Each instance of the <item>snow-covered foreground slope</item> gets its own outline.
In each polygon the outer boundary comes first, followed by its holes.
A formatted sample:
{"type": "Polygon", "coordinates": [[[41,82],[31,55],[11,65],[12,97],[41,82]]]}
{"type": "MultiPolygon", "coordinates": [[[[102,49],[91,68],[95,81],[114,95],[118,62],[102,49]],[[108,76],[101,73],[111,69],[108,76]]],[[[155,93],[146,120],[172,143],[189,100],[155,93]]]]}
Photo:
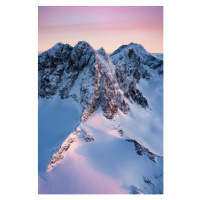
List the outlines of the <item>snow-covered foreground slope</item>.
{"type": "Polygon", "coordinates": [[[163,194],[163,61],[148,52],[140,45],[132,43],[120,47],[109,57],[103,48],[96,51],[86,42],[80,42],[74,47],[59,43],[49,50],[39,55],[39,149],[39,164],[38,185],[40,194],[155,194],[163,194]]]}
{"type": "MultiPolygon", "coordinates": [[[[77,129],[82,133],[77,134],[76,141],[71,144],[70,148],[66,151],[62,160],[55,167],[40,175],[39,180],[39,193],[59,193],[70,194],[93,193],[97,194],[132,193],[135,187],[139,193],[162,193],[162,170],[163,161],[162,157],[157,156],[149,151],[145,151],[142,147],[133,140],[127,135],[134,132],[134,125],[125,129],[121,126],[120,121],[124,118],[124,114],[120,111],[114,119],[110,120],[105,118],[101,109],[99,109],[86,121],[81,123],[77,129]],[[85,134],[93,136],[94,140],[89,141],[85,140],[85,134]]],[[[146,122],[148,121],[148,113],[143,113],[144,120],[142,126],[146,126],[146,122]]],[[[152,141],[152,147],[163,141],[160,137],[160,141],[152,141]]],[[[128,117],[131,121],[131,115],[127,116],[128,117]]],[[[162,148],[157,147],[160,152],[162,148]]],[[[146,139],[141,137],[141,141],[146,139]]]]}
{"type": "Polygon", "coordinates": [[[79,125],[81,117],[81,110],[79,105],[72,98],[61,100],[57,95],[51,99],[52,100],[39,98],[38,105],[38,162],[38,168],[39,172],[45,172],[46,168],[51,160],[53,153],[57,151],[62,143],[71,132],[79,125]]]}

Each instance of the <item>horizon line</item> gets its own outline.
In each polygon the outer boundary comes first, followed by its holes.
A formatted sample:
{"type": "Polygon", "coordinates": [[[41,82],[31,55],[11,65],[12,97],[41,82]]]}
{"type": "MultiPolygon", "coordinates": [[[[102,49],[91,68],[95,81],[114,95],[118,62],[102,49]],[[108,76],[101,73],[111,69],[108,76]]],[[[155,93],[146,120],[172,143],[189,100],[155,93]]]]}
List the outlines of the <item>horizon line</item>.
{"type": "MultiPolygon", "coordinates": [[[[147,50],[146,49],[143,45],[138,43],[131,42],[128,44],[123,44],[121,45],[112,52],[106,52],[107,54],[111,54],[119,48],[124,45],[128,45],[132,43],[142,45],[143,48],[147,51],[152,54],[154,53],[155,54],[160,54],[158,53],[163,54],[163,52],[151,52],[147,50]]],[[[99,50],[101,48],[97,49],[94,49],[90,44],[90,43],[84,40],[81,40],[77,42],[76,45],[73,46],[68,43],[65,43],[73,47],[74,48],[78,43],[79,42],[83,41],[88,43],[95,51],[99,50]]],[[[38,51],[38,55],[40,52],[40,54],[51,49],[52,47],[59,43],[61,43],[65,45],[63,42],[58,42],[53,45],[53,46],[46,50],[42,51],[38,51]]],[[[105,47],[100,47],[103,48],[105,47]]],[[[104,50],[106,51],[105,48],[104,50]]]]}

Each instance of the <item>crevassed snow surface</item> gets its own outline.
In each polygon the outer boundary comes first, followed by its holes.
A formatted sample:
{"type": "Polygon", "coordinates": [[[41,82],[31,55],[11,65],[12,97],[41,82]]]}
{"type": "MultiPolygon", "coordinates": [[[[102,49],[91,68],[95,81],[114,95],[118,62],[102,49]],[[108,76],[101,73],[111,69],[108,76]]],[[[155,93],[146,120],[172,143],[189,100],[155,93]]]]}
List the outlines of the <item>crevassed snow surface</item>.
{"type": "Polygon", "coordinates": [[[55,96],[51,99],[45,99],[39,98],[38,105],[38,168],[39,172],[44,172],[48,165],[51,159],[54,152],[57,151],[62,143],[71,132],[74,131],[80,122],[81,116],[81,110],[80,105],[75,102],[72,98],[70,98],[63,100],[58,96],[55,96]]]}

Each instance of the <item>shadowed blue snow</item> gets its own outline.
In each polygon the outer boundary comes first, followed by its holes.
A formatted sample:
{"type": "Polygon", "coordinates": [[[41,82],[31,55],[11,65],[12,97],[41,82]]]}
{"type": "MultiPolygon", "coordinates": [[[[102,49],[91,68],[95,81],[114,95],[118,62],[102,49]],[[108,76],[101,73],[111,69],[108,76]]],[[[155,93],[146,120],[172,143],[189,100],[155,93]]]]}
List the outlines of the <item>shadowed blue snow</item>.
{"type": "Polygon", "coordinates": [[[153,75],[154,76],[151,81],[147,81],[143,79],[141,80],[137,86],[138,88],[142,93],[148,100],[148,105],[149,103],[150,108],[159,118],[161,122],[162,125],[163,123],[163,75],[159,76],[156,71],[149,69],[153,75]]]}
{"type": "Polygon", "coordinates": [[[80,122],[81,114],[81,109],[79,105],[71,98],[63,100],[56,96],[50,100],[40,98],[38,104],[38,168],[39,172],[44,171],[48,165],[52,157],[52,154],[57,151],[62,143],[67,137],[71,132],[73,132],[80,122]]]}
{"type": "MultiPolygon", "coordinates": [[[[162,174],[162,167],[163,163],[162,158],[157,157],[155,163],[147,157],[138,155],[135,150],[135,144],[128,142],[123,139],[114,137],[109,135],[102,131],[96,129],[95,136],[103,134],[105,137],[109,136],[109,141],[95,141],[78,147],[75,150],[76,153],[85,157],[91,166],[102,173],[117,179],[123,181],[123,188],[129,189],[130,185],[132,184],[140,188],[144,185],[144,181],[143,177],[147,177],[153,181],[154,177],[151,175],[158,174],[162,174]]],[[[159,184],[155,181],[156,188],[157,192],[162,190],[162,184],[159,184]]],[[[146,185],[149,191],[151,191],[151,185],[146,185]]]]}

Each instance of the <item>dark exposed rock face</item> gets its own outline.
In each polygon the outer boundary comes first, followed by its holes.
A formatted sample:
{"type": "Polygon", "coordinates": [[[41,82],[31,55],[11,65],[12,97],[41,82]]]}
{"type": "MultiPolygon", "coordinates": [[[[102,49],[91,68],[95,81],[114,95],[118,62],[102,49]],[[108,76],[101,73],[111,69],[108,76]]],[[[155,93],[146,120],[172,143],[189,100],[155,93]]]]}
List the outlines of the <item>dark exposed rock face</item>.
{"type": "Polygon", "coordinates": [[[74,132],[70,134],[67,138],[62,144],[58,152],[54,153],[52,158],[46,170],[49,170],[53,168],[58,164],[61,162],[64,157],[65,154],[73,143],[77,141],[76,134],[77,136],[77,131],[74,131],[74,132]]]}
{"type": "Polygon", "coordinates": [[[79,42],[74,48],[68,45],[64,45],[60,43],[57,44],[52,48],[38,56],[39,80],[39,97],[46,98],[50,98],[54,95],[57,94],[63,99],[71,97],[73,98],[82,105],[83,111],[82,121],[86,120],[101,104],[104,115],[108,118],[113,118],[119,108],[122,112],[127,113],[128,109],[128,105],[122,93],[119,88],[114,69],[115,67],[103,48],[97,51],[96,51],[86,42],[79,42]]]}
{"type": "Polygon", "coordinates": [[[93,49],[88,43],[84,42],[79,42],[74,48],[68,45],[69,44],[64,45],[61,43],[56,44],[53,48],[41,54],[38,58],[39,78],[39,96],[43,98],[49,98],[57,93],[59,94],[62,99],[69,97],[70,90],[74,84],[75,80],[78,78],[79,74],[83,69],[87,65],[90,69],[90,74],[93,75],[95,74],[95,70],[92,66],[95,61],[95,56],[96,52],[93,49]]]}
{"type": "Polygon", "coordinates": [[[120,52],[125,48],[127,47],[127,45],[123,45],[121,46],[116,50],[111,54],[114,55],[120,52]]]}
{"type": "Polygon", "coordinates": [[[76,142],[77,141],[77,137],[81,138],[85,141],[87,142],[91,142],[94,141],[94,136],[89,134],[88,131],[88,130],[81,128],[77,128],[74,132],[70,133],[70,135],[65,139],[60,148],[58,152],[54,153],[52,158],[47,168],[47,170],[51,170],[53,168],[58,164],[61,162],[64,157],[65,153],[68,151],[72,144],[76,142]]]}
{"type": "Polygon", "coordinates": [[[101,107],[104,112],[104,114],[107,118],[112,119],[117,112],[118,108],[123,112],[127,114],[128,108],[129,110],[128,105],[122,93],[120,92],[118,84],[116,77],[114,73],[114,67],[115,67],[103,48],[101,48],[101,49],[97,51],[95,67],[96,71],[95,83],[93,96],[92,101],[88,107],[85,110],[83,114],[83,121],[84,121],[97,109],[100,104],[102,106],[101,107]]]}
{"type": "Polygon", "coordinates": [[[141,79],[151,80],[152,75],[151,74],[148,69],[161,69],[163,64],[163,61],[156,58],[146,51],[142,46],[138,44],[131,43],[128,45],[124,45],[122,46],[110,55],[110,56],[114,63],[116,67],[115,72],[116,72],[117,80],[119,84],[120,89],[124,91],[124,95],[132,101],[132,100],[138,104],[145,108],[148,107],[148,101],[143,95],[137,88],[137,82],[138,84],[141,79]]]}
{"type": "Polygon", "coordinates": [[[140,144],[135,140],[131,139],[126,139],[127,142],[130,142],[134,143],[136,152],[137,154],[143,156],[141,155],[146,155],[151,160],[154,162],[156,162],[156,157],[160,157],[155,154],[149,151],[150,150],[146,148],[140,144]]]}
{"type": "Polygon", "coordinates": [[[133,90],[131,90],[129,91],[130,95],[134,101],[135,102],[140,105],[144,108],[146,108],[148,105],[147,99],[143,97],[142,93],[137,89],[133,90]]]}
{"type": "Polygon", "coordinates": [[[162,70],[158,70],[158,74],[161,75],[163,74],[163,70],[161,69],[162,70]]]}
{"type": "Polygon", "coordinates": [[[54,95],[55,95],[57,91],[59,88],[59,84],[61,80],[64,71],[67,64],[67,60],[68,60],[70,55],[73,48],[69,45],[67,44],[65,45],[61,43],[58,43],[53,47],[49,50],[43,53],[38,56],[38,66],[39,76],[38,74],[39,82],[39,89],[38,87],[39,92],[39,96],[43,98],[49,98],[54,95]]]}

